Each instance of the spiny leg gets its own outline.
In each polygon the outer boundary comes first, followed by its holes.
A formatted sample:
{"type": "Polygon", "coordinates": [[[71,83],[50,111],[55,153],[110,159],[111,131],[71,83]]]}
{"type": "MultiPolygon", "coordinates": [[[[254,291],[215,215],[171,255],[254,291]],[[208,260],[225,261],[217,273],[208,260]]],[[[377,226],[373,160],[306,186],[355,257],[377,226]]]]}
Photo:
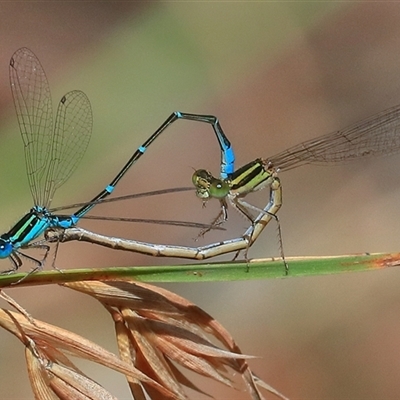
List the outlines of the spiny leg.
{"type": "Polygon", "coordinates": [[[22,264],[21,258],[26,258],[37,265],[29,271],[29,272],[16,282],[12,284],[14,285],[18,284],[31,275],[38,271],[42,270],[45,261],[50,250],[50,246],[43,244],[44,240],[29,244],[23,248],[34,248],[45,249],[45,254],[42,260],[37,260],[39,259],[33,257],[18,250],[14,251],[10,257],[11,260],[15,268],[7,271],[2,272],[1,274],[7,274],[14,273],[22,264]]]}
{"type": "MultiPolygon", "coordinates": [[[[216,217],[212,220],[209,227],[207,228],[202,229],[198,235],[197,239],[201,237],[204,237],[204,235],[216,227],[217,227],[223,224],[228,220],[227,205],[226,200],[224,199],[220,199],[220,211],[216,217]]],[[[204,202],[203,207],[205,207],[205,203],[204,202]]]]}
{"type": "Polygon", "coordinates": [[[8,275],[12,273],[15,273],[20,268],[22,264],[22,260],[21,259],[16,252],[10,254],[9,258],[11,262],[13,267],[10,269],[3,271],[0,272],[0,275],[8,275]]]}

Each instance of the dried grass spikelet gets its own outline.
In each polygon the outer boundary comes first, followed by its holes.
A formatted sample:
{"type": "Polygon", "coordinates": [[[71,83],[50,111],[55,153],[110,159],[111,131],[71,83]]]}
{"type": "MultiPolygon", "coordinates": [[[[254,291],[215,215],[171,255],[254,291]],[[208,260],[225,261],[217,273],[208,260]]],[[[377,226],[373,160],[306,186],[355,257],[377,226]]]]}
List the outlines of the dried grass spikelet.
{"type": "Polygon", "coordinates": [[[12,333],[25,345],[25,351],[28,373],[36,400],[52,400],[56,399],[67,400],[101,400],[116,399],[112,395],[77,368],[68,358],[68,354],[95,362],[122,373],[132,381],[140,384],[146,382],[147,386],[152,388],[159,398],[166,399],[177,399],[175,395],[137,369],[130,363],[124,361],[100,346],[81,336],[60,328],[31,318],[27,318],[26,314],[0,309],[0,326],[12,333]]]}
{"type": "Polygon", "coordinates": [[[164,289],[143,283],[129,280],[111,280],[109,281],[82,281],[62,284],[65,286],[90,295],[99,300],[110,313],[114,321],[117,341],[122,360],[140,371],[153,381],[148,382],[126,375],[131,391],[135,399],[145,399],[144,391],[154,399],[160,398],[156,387],[149,383],[155,381],[167,390],[174,393],[176,399],[187,399],[183,385],[199,392],[205,393],[181,372],[177,365],[234,388],[233,376],[240,376],[245,384],[245,392],[242,398],[263,399],[258,386],[283,399],[286,398],[253,374],[246,361],[249,356],[243,355],[231,335],[212,317],[194,304],[179,296],[164,289]],[[225,348],[219,346],[210,341],[209,337],[218,340],[225,348]]]}
{"type": "Polygon", "coordinates": [[[12,333],[25,345],[25,352],[29,376],[35,399],[40,400],[60,399],[93,400],[116,399],[111,394],[76,367],[68,357],[70,355],[97,363],[124,374],[127,379],[132,395],[136,400],[163,399],[189,399],[183,387],[207,394],[205,390],[196,386],[182,371],[182,367],[236,389],[238,377],[242,379],[243,394],[242,398],[263,399],[259,387],[285,400],[286,398],[253,374],[245,360],[250,357],[243,355],[230,334],[213,318],[194,304],[166,290],[146,284],[129,280],[116,280],[64,282],[64,286],[90,295],[98,300],[110,313],[114,322],[120,358],[89,340],[72,332],[32,318],[30,314],[2,291],[0,296],[19,312],[0,309],[0,326],[12,333]]]}

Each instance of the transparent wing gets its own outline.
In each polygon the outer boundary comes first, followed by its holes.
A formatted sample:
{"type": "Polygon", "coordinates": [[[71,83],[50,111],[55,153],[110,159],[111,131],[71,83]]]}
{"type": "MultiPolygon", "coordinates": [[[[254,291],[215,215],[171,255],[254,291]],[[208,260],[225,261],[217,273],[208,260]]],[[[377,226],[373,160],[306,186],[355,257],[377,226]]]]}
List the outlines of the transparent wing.
{"type": "Polygon", "coordinates": [[[43,205],[43,179],[46,174],[46,167],[50,154],[53,122],[52,117],[52,110],[50,90],[46,75],[39,61],[33,52],[26,48],[21,48],[14,53],[10,61],[9,71],[11,88],[20,129],[24,145],[27,174],[31,191],[35,204],[43,205]]]}
{"type": "Polygon", "coordinates": [[[68,93],[62,97],[57,110],[54,132],[47,172],[45,182],[44,198],[43,199],[45,207],[49,205],[57,188],[67,181],[81,160],[87,148],[92,133],[93,119],[92,111],[89,99],[83,92],[75,90],[68,93]]]}
{"type": "Polygon", "coordinates": [[[281,170],[288,170],[307,163],[323,164],[348,161],[357,158],[371,156],[393,154],[400,151],[400,104],[366,119],[343,130],[336,131],[304,142],[290,148],[274,156],[267,159],[267,161],[272,163],[275,167],[281,170]]]}

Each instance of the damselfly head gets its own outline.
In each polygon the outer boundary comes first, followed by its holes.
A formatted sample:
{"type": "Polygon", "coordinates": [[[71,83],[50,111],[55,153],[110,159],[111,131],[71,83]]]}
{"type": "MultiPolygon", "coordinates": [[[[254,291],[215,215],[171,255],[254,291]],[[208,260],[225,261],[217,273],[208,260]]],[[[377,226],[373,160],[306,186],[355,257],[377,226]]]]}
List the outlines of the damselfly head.
{"type": "Polygon", "coordinates": [[[202,169],[196,170],[192,176],[192,182],[196,189],[196,196],[204,200],[208,200],[210,198],[219,198],[217,199],[225,198],[228,194],[230,189],[230,185],[227,181],[215,178],[209,171],[202,169]]]}
{"type": "Polygon", "coordinates": [[[13,251],[12,244],[11,244],[9,239],[6,234],[3,234],[0,238],[0,258],[6,258],[10,256],[13,251]]]}

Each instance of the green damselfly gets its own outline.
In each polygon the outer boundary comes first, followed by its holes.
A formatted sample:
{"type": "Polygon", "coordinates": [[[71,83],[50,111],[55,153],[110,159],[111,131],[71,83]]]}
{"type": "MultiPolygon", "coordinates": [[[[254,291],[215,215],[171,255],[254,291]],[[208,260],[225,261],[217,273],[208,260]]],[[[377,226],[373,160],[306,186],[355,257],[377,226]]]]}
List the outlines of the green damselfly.
{"type": "MultiPolygon", "coordinates": [[[[269,158],[259,158],[228,174],[226,178],[215,178],[209,170],[202,169],[196,170],[192,178],[197,196],[205,202],[213,198],[219,199],[221,206],[221,210],[210,226],[218,226],[228,219],[227,207],[229,202],[252,223],[243,235],[237,238],[214,243],[203,247],[192,247],[150,244],[103,236],[86,231],[68,230],[65,240],[72,240],[76,239],[93,242],[110,247],[132,251],[138,251],[153,255],[185,258],[192,259],[204,259],[232,252],[247,251],[259,236],[271,219],[278,221],[276,214],[282,205],[282,189],[278,174],[305,164],[324,164],[345,162],[363,157],[394,154],[400,152],[400,104],[341,130],[337,131],[303,142],[269,158]],[[243,200],[247,195],[267,187],[270,189],[269,200],[263,210],[243,200]],[[255,210],[257,216],[252,215],[255,210]]],[[[285,262],[285,271],[288,272],[288,267],[285,262]]],[[[224,135],[221,127],[220,134],[224,135]]]]}

